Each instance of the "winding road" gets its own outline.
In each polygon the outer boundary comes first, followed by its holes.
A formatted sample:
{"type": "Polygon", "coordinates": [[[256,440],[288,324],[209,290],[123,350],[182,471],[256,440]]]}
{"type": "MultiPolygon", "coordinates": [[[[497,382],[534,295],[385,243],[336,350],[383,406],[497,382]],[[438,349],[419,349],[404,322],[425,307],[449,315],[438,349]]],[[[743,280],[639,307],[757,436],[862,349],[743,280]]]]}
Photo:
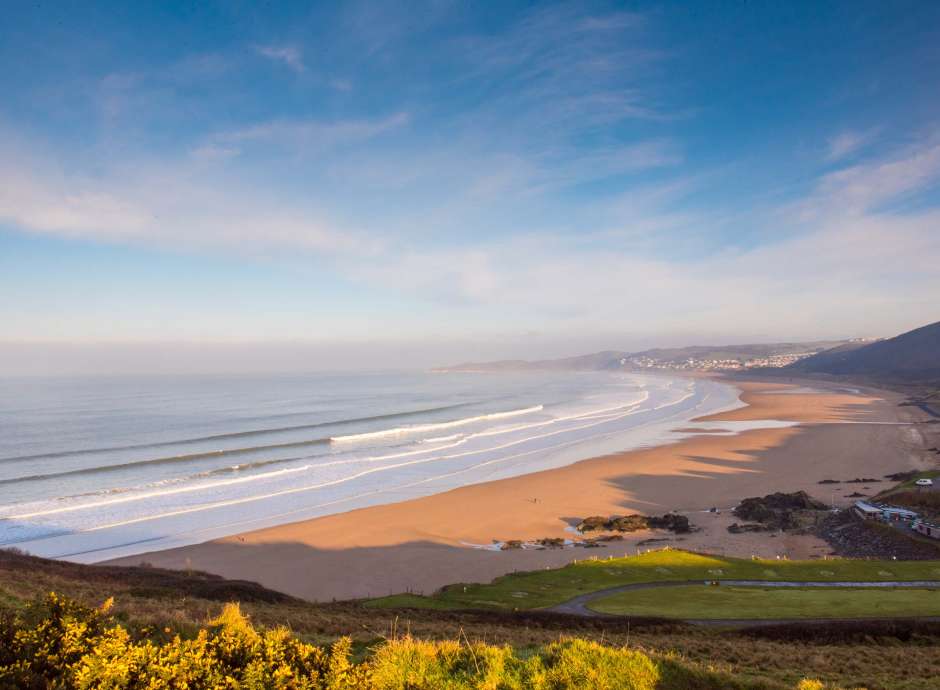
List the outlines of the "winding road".
{"type": "MultiPolygon", "coordinates": [[[[693,580],[680,580],[629,584],[596,591],[577,596],[567,601],[545,610],[557,613],[580,616],[606,618],[623,618],[623,616],[599,612],[588,608],[588,603],[624,592],[640,590],[710,584],[713,581],[693,580]]],[[[940,581],[925,580],[917,581],[883,581],[873,582],[851,581],[785,581],[739,580],[716,580],[718,586],[800,588],[818,587],[833,588],[901,588],[940,589],[940,581]]],[[[800,622],[848,619],[796,619],[685,619],[687,623],[707,625],[740,625],[800,622]]],[[[925,620],[940,620],[938,617],[921,617],[925,620]]]]}

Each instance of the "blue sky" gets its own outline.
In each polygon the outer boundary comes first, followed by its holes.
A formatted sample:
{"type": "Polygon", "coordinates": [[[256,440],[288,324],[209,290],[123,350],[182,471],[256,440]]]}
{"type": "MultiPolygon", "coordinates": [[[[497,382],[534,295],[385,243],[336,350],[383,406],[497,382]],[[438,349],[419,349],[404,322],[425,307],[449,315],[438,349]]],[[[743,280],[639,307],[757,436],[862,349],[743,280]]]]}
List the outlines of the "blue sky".
{"type": "Polygon", "coordinates": [[[451,358],[556,355],[594,349],[678,343],[888,335],[940,318],[940,89],[940,5],[927,2],[765,3],[463,3],[442,1],[423,3],[12,3],[0,30],[0,340],[22,354],[29,346],[210,343],[223,347],[315,346],[319,364],[341,366],[366,353],[378,365],[444,363],[451,358]]]}

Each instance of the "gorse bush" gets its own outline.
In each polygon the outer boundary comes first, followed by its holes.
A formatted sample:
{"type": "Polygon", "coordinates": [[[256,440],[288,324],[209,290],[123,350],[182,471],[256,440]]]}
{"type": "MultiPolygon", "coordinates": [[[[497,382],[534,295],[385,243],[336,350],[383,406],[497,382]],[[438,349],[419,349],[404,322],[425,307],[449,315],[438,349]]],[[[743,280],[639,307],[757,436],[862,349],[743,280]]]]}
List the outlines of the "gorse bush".
{"type": "Polygon", "coordinates": [[[233,603],[193,639],[173,638],[160,644],[147,639],[133,639],[126,629],[106,619],[106,608],[94,610],[51,594],[44,601],[31,605],[22,615],[4,620],[0,632],[0,687],[32,688],[159,689],[234,688],[249,690],[272,688],[350,690],[370,687],[368,666],[350,663],[350,640],[344,637],[327,650],[298,641],[284,628],[256,631],[233,603]]]}
{"type": "MultiPolygon", "coordinates": [[[[363,660],[353,661],[351,639],[342,638],[326,649],[298,640],[285,628],[255,629],[235,604],[226,605],[221,614],[191,638],[171,635],[169,630],[133,634],[108,616],[109,603],[96,610],[51,594],[15,615],[0,618],[0,688],[67,688],[113,690],[213,689],[440,690],[715,690],[722,688],[758,688],[710,672],[684,669],[675,659],[654,659],[639,651],[609,647],[579,639],[559,641],[522,655],[510,647],[472,643],[419,641],[409,637],[381,642],[363,660]]],[[[816,690],[823,686],[814,682],[800,686],[816,690]]]]}
{"type": "Polygon", "coordinates": [[[644,654],[626,649],[617,649],[582,640],[569,640],[552,644],[525,658],[519,658],[509,646],[494,646],[477,643],[463,645],[455,641],[427,642],[406,638],[385,643],[377,649],[368,664],[371,670],[371,687],[383,690],[496,689],[647,690],[658,688],[659,672],[651,659],[644,654]]]}

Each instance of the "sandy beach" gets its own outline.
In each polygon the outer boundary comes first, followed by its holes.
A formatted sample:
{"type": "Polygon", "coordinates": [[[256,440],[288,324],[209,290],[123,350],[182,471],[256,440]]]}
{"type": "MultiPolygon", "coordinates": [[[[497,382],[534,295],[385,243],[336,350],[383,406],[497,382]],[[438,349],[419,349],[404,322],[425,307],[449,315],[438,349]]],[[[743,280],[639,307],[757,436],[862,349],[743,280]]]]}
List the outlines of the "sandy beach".
{"type": "Polygon", "coordinates": [[[805,490],[818,499],[843,507],[853,500],[844,496],[856,490],[872,495],[889,483],[819,485],[822,479],[846,480],[929,466],[922,428],[909,423],[926,419],[919,409],[898,406],[902,396],[891,392],[815,382],[735,381],[746,407],[705,418],[701,421],[787,420],[799,423],[785,428],[754,429],[733,435],[699,433],[672,444],[589,459],[561,468],[461,488],[432,496],[253,531],[201,544],[114,560],[124,564],[146,563],[175,569],[192,568],[257,582],[274,589],[315,601],[377,596],[406,591],[429,593],[447,583],[488,580],[508,572],[559,565],[577,559],[617,556],[667,544],[704,551],[735,555],[810,557],[829,553],[827,544],[811,536],[727,533],[727,527],[734,519],[729,510],[743,498],[778,491],[805,490]],[[659,514],[675,509],[687,515],[698,530],[688,536],[649,531],[632,534],[604,548],[496,551],[480,547],[498,540],[573,537],[571,526],[586,516],[636,513],[659,514]]]}

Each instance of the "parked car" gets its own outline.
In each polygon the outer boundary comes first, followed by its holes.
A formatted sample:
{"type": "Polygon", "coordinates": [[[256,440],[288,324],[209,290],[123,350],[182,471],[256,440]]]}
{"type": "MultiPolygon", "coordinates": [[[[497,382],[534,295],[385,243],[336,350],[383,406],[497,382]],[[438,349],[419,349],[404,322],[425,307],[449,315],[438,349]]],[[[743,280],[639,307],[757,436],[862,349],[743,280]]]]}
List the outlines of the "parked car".
{"type": "Polygon", "coordinates": [[[916,480],[915,484],[920,487],[933,487],[933,480],[929,478],[921,478],[916,480]]]}

